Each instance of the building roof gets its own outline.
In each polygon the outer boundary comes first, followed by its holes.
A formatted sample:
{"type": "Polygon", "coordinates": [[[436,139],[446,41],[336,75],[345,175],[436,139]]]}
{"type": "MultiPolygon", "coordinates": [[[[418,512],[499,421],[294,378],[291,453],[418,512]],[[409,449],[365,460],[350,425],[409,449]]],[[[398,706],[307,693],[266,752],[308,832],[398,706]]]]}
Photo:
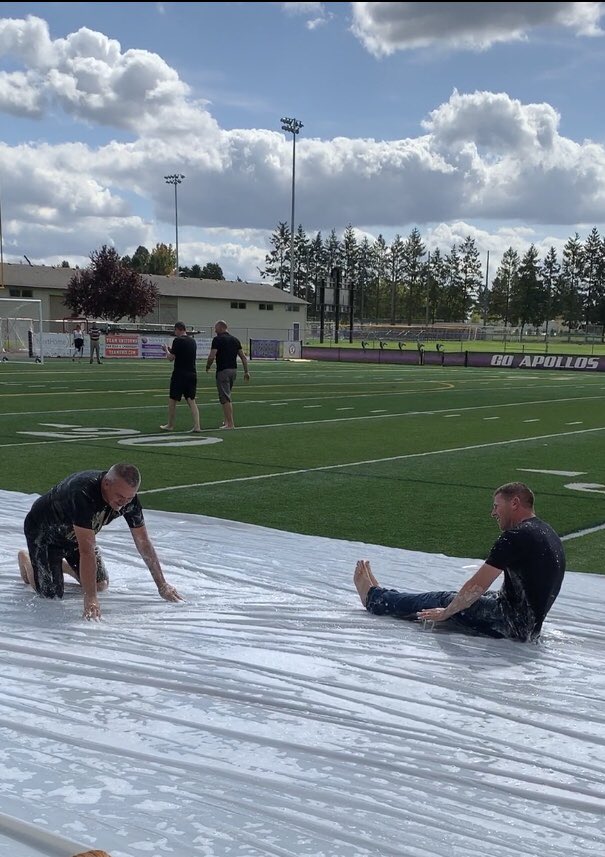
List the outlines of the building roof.
{"type": "MultiPolygon", "coordinates": [[[[234,281],[216,280],[145,274],[158,288],[161,296],[186,297],[224,300],[253,301],[305,305],[305,301],[272,285],[234,281]]],[[[5,287],[48,289],[66,289],[76,269],[49,266],[16,264],[5,263],[3,277],[5,287]]]]}

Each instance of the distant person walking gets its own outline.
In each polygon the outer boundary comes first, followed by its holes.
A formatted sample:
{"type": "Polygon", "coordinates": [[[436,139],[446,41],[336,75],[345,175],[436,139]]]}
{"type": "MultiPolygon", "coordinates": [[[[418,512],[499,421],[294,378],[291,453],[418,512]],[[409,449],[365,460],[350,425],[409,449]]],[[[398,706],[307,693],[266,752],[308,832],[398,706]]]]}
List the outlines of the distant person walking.
{"type": "Polygon", "coordinates": [[[174,363],[173,370],[170,382],[168,412],[168,420],[166,424],[159,427],[165,431],[173,431],[175,427],[176,407],[177,403],[184,396],[193,418],[193,425],[192,432],[201,432],[199,411],[196,401],[197,379],[196,361],[197,349],[197,344],[194,338],[187,335],[186,325],[179,321],[174,326],[175,337],[170,347],[166,345],[163,346],[166,358],[174,363]]]}
{"type": "Polygon", "coordinates": [[[90,365],[96,357],[96,361],[99,365],[101,363],[100,352],[100,340],[101,332],[96,323],[94,320],[89,330],[90,344],[90,365]]]}
{"type": "Polygon", "coordinates": [[[79,323],[74,327],[73,334],[73,341],[74,351],[72,359],[72,362],[75,362],[76,356],[80,361],[83,355],[84,343],[84,336],[81,325],[79,323]]]}
{"type": "Polygon", "coordinates": [[[211,343],[211,349],[207,359],[206,372],[209,372],[216,359],[216,383],[219,399],[223,410],[224,420],[222,428],[229,429],[234,429],[233,407],[232,403],[231,392],[237,376],[237,356],[241,360],[244,370],[244,378],[247,383],[250,379],[247,358],[243,351],[241,342],[228,332],[228,327],[225,321],[220,320],[216,322],[214,330],[216,334],[211,343]]]}

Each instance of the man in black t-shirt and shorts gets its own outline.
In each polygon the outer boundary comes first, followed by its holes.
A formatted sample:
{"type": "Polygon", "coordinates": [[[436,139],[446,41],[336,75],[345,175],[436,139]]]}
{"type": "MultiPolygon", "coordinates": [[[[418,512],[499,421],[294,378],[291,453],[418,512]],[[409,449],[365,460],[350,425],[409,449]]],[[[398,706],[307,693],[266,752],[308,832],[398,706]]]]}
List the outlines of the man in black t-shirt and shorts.
{"type": "Polygon", "coordinates": [[[491,515],[497,520],[502,533],[493,546],[484,564],[458,591],[412,593],[380,588],[367,560],[360,560],[355,568],[354,581],[362,603],[368,611],[377,615],[390,615],[398,618],[428,620],[435,623],[449,620],[461,630],[493,637],[529,641],[539,639],[543,622],[560,590],[565,572],[565,556],[562,542],[552,527],[534,515],[534,493],[522,482],[504,484],[495,491],[491,515]],[[490,586],[502,572],[505,578],[499,591],[488,591],[490,586]]]}
{"type": "Polygon", "coordinates": [[[183,600],[174,588],[166,582],[156,553],[147,533],[142,509],[137,494],[140,483],[140,473],[133,464],[116,464],[107,471],[92,470],[75,473],[64,479],[35,501],[24,521],[24,529],[29,551],[19,551],[18,560],[22,579],[45,598],[62,598],[64,593],[64,574],[69,574],[81,584],[84,597],[84,618],[99,618],[101,613],[96,594],[108,587],[108,575],[96,542],[96,535],[102,527],[121,516],[126,520],[137,549],[150,571],[161,597],[169,601],[183,600]]]}
{"type": "Polygon", "coordinates": [[[191,432],[201,432],[199,411],[196,401],[197,377],[196,363],[197,345],[194,338],[187,336],[185,323],[178,321],[174,328],[175,337],[171,346],[163,346],[166,357],[174,363],[170,384],[168,414],[168,423],[159,427],[165,431],[173,431],[175,427],[176,405],[184,395],[193,417],[193,425],[191,432]]]}
{"type": "Polygon", "coordinates": [[[210,352],[207,359],[206,372],[209,372],[216,359],[216,383],[219,399],[223,410],[224,420],[222,428],[227,429],[234,429],[233,410],[231,393],[237,374],[237,356],[241,360],[244,370],[244,378],[247,383],[250,379],[247,358],[243,351],[240,340],[229,333],[227,323],[221,320],[215,323],[215,336],[212,341],[210,352]]]}

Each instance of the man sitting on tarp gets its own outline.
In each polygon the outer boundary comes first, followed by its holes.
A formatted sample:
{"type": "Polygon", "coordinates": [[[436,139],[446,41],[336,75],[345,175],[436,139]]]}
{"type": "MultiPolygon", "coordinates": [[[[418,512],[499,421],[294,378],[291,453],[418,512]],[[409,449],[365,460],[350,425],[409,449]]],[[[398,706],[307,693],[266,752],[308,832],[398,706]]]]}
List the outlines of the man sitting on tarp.
{"type": "Polygon", "coordinates": [[[482,566],[458,591],[444,591],[413,593],[380,587],[367,560],[358,560],[354,575],[354,581],[362,603],[368,611],[377,615],[389,615],[397,618],[426,620],[437,623],[449,620],[461,630],[493,637],[529,641],[539,637],[543,622],[560,591],[565,571],[565,556],[562,542],[553,528],[535,515],[533,492],[523,483],[513,481],[495,490],[491,515],[496,519],[502,532],[482,566]],[[499,591],[488,591],[490,586],[503,573],[505,578],[499,591]]]}

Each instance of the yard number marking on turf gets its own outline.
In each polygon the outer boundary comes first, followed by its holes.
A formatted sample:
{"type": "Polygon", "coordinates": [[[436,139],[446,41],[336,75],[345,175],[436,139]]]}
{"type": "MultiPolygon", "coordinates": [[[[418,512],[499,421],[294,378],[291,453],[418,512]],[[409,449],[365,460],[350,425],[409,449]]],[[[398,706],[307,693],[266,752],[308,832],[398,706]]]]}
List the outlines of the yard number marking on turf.
{"type": "Polygon", "coordinates": [[[179,433],[155,435],[141,435],[140,431],[135,429],[104,427],[84,427],[71,424],[51,423],[39,423],[48,430],[42,431],[22,431],[17,434],[31,435],[64,440],[91,440],[105,438],[119,438],[118,443],[133,446],[142,446],[169,447],[207,445],[222,442],[223,438],[203,435],[196,433],[179,433]],[[57,429],[55,432],[47,429],[57,429]]]}

